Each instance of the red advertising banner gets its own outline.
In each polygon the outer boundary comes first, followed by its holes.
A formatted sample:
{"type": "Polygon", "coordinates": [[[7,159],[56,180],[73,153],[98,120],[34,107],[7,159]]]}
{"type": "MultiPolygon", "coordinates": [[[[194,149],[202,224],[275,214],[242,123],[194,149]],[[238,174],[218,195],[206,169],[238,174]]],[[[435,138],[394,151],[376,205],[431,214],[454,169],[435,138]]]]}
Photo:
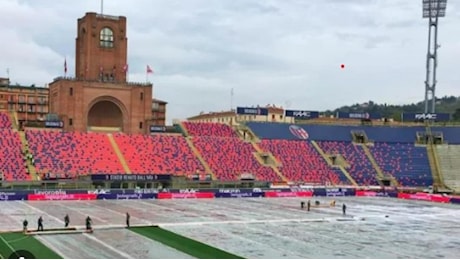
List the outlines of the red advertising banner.
{"type": "Polygon", "coordinates": [[[97,198],[97,194],[28,194],[28,198],[27,199],[32,201],[51,200],[96,200],[97,198]]]}
{"type": "Polygon", "coordinates": [[[297,192],[265,192],[265,197],[312,197],[313,195],[313,191],[301,191],[297,192]]]}
{"type": "Polygon", "coordinates": [[[194,193],[158,193],[158,199],[197,199],[214,198],[214,193],[212,192],[196,192],[194,193]]]}
{"type": "Polygon", "coordinates": [[[450,201],[450,197],[445,196],[437,194],[417,193],[413,194],[403,193],[398,193],[398,198],[403,199],[419,200],[444,203],[449,203],[450,201]]]}

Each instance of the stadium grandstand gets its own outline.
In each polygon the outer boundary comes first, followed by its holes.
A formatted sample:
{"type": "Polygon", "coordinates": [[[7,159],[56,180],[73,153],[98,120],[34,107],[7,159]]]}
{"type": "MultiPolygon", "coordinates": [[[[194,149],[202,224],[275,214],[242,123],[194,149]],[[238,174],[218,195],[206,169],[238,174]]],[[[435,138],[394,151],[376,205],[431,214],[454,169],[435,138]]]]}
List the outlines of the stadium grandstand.
{"type": "MultiPolygon", "coordinates": [[[[166,102],[152,97],[152,83],[127,82],[127,54],[126,17],[87,13],[78,23],[75,77],[58,77],[49,84],[49,88],[21,88],[10,86],[9,79],[2,79],[1,95],[5,97],[0,114],[0,170],[3,187],[31,182],[91,180],[92,175],[171,175],[175,182],[197,181],[200,185],[211,185],[215,182],[273,184],[339,185],[354,186],[385,186],[424,189],[431,187],[444,191],[459,191],[460,127],[438,126],[435,121],[446,123],[451,116],[443,114],[403,113],[403,123],[371,113],[339,113],[326,115],[318,111],[288,110],[276,105],[246,107],[215,113],[201,113],[184,121],[176,120],[172,126],[165,126],[166,102]],[[84,37],[88,26],[100,31],[100,38],[84,37]],[[41,108],[37,110],[25,110],[20,106],[26,101],[41,108]],[[117,45],[114,39],[121,39],[117,45]],[[123,68],[121,72],[114,69],[123,68]]],[[[153,182],[145,185],[158,185],[153,182]]]]}

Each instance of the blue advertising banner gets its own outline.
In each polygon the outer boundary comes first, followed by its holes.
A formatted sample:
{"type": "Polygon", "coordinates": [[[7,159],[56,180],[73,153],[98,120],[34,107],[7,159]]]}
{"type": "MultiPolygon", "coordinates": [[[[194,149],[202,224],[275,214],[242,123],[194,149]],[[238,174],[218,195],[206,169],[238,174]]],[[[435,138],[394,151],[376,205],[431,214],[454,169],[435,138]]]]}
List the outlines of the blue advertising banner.
{"type": "Polygon", "coordinates": [[[345,196],[355,196],[356,192],[356,190],[355,189],[345,188],[316,188],[312,190],[314,191],[313,195],[316,196],[326,196],[330,197],[345,196]]]}
{"type": "Polygon", "coordinates": [[[450,200],[451,203],[456,204],[460,204],[460,198],[454,197],[453,196],[450,200]]]}
{"type": "Polygon", "coordinates": [[[286,110],[285,112],[285,116],[288,117],[293,117],[301,119],[311,119],[318,118],[319,116],[319,112],[317,111],[313,111],[295,110],[286,110]]]}
{"type": "Polygon", "coordinates": [[[150,125],[150,133],[159,132],[166,132],[166,128],[165,126],[155,125],[150,125]]]}
{"type": "Polygon", "coordinates": [[[135,193],[131,194],[98,194],[97,197],[98,200],[104,200],[102,199],[113,200],[130,200],[149,199],[155,199],[159,196],[158,195],[157,193],[141,193],[133,194],[135,193]]]}
{"type": "Polygon", "coordinates": [[[144,174],[94,174],[96,175],[91,175],[91,180],[96,181],[148,181],[167,180],[171,180],[171,175],[169,174],[150,174],[152,175],[144,174]]]}
{"type": "Polygon", "coordinates": [[[27,194],[18,194],[14,192],[0,192],[0,201],[4,201],[21,200],[27,200],[27,194]]]}
{"type": "Polygon", "coordinates": [[[266,108],[260,108],[242,107],[237,107],[237,114],[242,115],[261,115],[265,116],[268,115],[268,109],[266,108]]]}
{"type": "Polygon", "coordinates": [[[64,122],[62,121],[45,121],[45,127],[48,128],[63,128],[64,124],[64,122]]]}
{"type": "Polygon", "coordinates": [[[439,122],[446,122],[451,120],[451,115],[448,113],[402,113],[401,117],[403,121],[418,121],[431,120],[439,122]]]}
{"type": "Polygon", "coordinates": [[[246,192],[228,193],[221,193],[217,192],[219,193],[215,193],[215,198],[236,198],[255,197],[263,197],[265,193],[261,192],[246,192]]]}
{"type": "Polygon", "coordinates": [[[348,113],[344,112],[337,112],[337,113],[336,117],[342,119],[372,119],[374,120],[381,119],[381,115],[377,113],[373,113],[355,112],[348,113]]]}

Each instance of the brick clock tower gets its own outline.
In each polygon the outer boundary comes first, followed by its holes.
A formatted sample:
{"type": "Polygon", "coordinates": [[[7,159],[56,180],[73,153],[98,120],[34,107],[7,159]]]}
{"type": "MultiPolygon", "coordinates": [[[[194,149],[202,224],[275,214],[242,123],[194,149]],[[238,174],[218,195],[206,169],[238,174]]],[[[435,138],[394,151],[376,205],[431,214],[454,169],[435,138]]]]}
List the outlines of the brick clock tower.
{"type": "Polygon", "coordinates": [[[127,83],[126,76],[128,71],[127,54],[126,17],[104,15],[93,13],[86,13],[85,17],[78,19],[78,30],[76,42],[76,53],[75,78],[61,77],[54,80],[49,86],[50,113],[58,114],[64,123],[64,130],[69,131],[122,131],[126,133],[149,133],[149,123],[152,119],[152,83],[127,83]]]}

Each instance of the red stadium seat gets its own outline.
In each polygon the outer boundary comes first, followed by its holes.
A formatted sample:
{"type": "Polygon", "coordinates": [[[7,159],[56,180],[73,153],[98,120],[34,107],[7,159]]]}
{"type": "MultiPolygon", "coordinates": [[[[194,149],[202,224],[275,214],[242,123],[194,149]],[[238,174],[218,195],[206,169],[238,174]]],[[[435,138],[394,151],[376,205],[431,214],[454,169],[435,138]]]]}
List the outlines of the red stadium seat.
{"type": "Polygon", "coordinates": [[[264,166],[257,161],[253,154],[255,150],[251,144],[244,142],[238,138],[232,137],[194,137],[193,142],[196,147],[203,157],[206,160],[218,179],[225,181],[237,181],[242,173],[252,173],[258,180],[267,181],[281,181],[281,180],[271,167],[264,166]]]}
{"type": "Polygon", "coordinates": [[[12,124],[8,115],[9,114],[3,113],[5,112],[0,112],[0,129],[10,129],[12,128],[12,124]]]}
{"type": "Polygon", "coordinates": [[[188,146],[184,137],[180,136],[156,135],[152,136],[142,135],[136,135],[114,134],[115,139],[128,164],[131,171],[137,174],[164,174],[187,175],[195,173],[198,170],[204,173],[204,168],[188,146]]]}
{"type": "Polygon", "coordinates": [[[183,124],[187,130],[189,135],[192,136],[204,136],[225,137],[238,137],[238,136],[235,132],[229,125],[217,123],[207,123],[183,122],[183,124]]]}
{"type": "Polygon", "coordinates": [[[14,131],[10,129],[0,129],[0,172],[3,173],[4,180],[10,181],[13,180],[31,180],[31,177],[27,174],[25,161],[22,152],[22,146],[18,132],[14,131]]]}
{"type": "Polygon", "coordinates": [[[361,147],[350,142],[326,141],[317,141],[318,144],[323,150],[326,154],[339,154],[343,156],[350,166],[347,170],[353,179],[360,185],[378,185],[377,177],[377,173],[376,171],[367,157],[362,147],[361,147]]]}
{"type": "Polygon", "coordinates": [[[259,145],[263,150],[271,153],[281,160],[282,166],[280,167],[282,174],[291,181],[300,182],[318,183],[323,184],[328,182],[334,184],[345,183],[347,182],[346,178],[340,178],[340,174],[329,167],[327,163],[315,149],[308,142],[299,140],[262,140],[259,145]]]}
{"type": "Polygon", "coordinates": [[[30,130],[25,133],[29,143],[29,147],[34,155],[36,168],[38,173],[68,174],[72,176],[83,174],[117,174],[124,173],[124,170],[110,143],[106,134],[96,133],[89,133],[46,131],[40,131],[30,130]]]}

